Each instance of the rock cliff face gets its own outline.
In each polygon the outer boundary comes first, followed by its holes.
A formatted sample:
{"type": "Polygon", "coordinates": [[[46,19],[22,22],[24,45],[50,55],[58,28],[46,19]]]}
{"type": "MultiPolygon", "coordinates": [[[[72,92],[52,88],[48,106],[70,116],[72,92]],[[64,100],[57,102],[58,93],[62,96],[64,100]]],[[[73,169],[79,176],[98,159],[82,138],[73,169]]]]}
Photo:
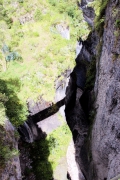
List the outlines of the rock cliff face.
{"type": "MultiPolygon", "coordinates": [[[[8,147],[9,149],[8,153],[10,153],[8,154],[6,154],[6,162],[3,162],[2,167],[0,169],[0,180],[22,180],[21,171],[20,163],[19,158],[19,156],[17,152],[18,150],[18,138],[15,137],[15,130],[14,128],[8,119],[5,122],[5,124],[4,129],[0,127],[0,139],[3,139],[4,145],[7,145],[4,147],[8,147]]],[[[4,152],[6,152],[7,153],[7,149],[5,150],[4,148],[4,152]]],[[[0,158],[0,163],[1,165],[2,161],[0,158]]]]}
{"type": "Polygon", "coordinates": [[[94,1],[92,0],[81,0],[81,4],[79,4],[79,5],[83,12],[83,15],[87,23],[91,26],[93,26],[94,18],[95,18],[95,14],[93,8],[89,6],[89,4],[94,1]]]}
{"type": "Polygon", "coordinates": [[[92,102],[92,100],[90,100],[90,93],[87,91],[84,92],[85,83],[86,79],[86,73],[89,67],[90,62],[94,56],[94,50],[96,42],[97,42],[93,36],[96,33],[93,33],[89,36],[88,40],[83,43],[83,46],[81,51],[79,55],[76,60],[76,66],[71,74],[69,83],[66,91],[66,95],[65,102],[66,106],[65,110],[66,118],[68,124],[72,132],[75,146],[76,161],[83,173],[85,178],[89,180],[89,172],[88,172],[90,165],[88,148],[87,142],[89,126],[90,124],[88,116],[90,107],[90,102],[92,102]]]}
{"type": "Polygon", "coordinates": [[[73,70],[66,93],[66,110],[65,108],[67,122],[73,134],[73,138],[75,146],[76,152],[76,160],[79,166],[83,173],[86,180],[109,180],[116,176],[120,173],[120,123],[119,119],[120,109],[120,70],[119,72],[120,64],[120,1],[116,1],[110,0],[107,5],[104,16],[105,18],[104,26],[100,27],[103,33],[102,35],[92,32],[88,38],[83,44],[82,50],[76,60],[76,64],[77,71],[73,70]],[[84,91],[85,79],[87,83],[86,71],[88,70],[88,63],[93,61],[94,57],[96,60],[96,77],[94,89],[94,97],[93,92],[90,87],[89,91],[84,91]],[[93,104],[93,98],[95,99],[93,104]]]}
{"type": "Polygon", "coordinates": [[[92,154],[95,171],[95,179],[98,180],[108,179],[109,180],[114,177],[120,174],[120,119],[119,121],[120,110],[120,67],[120,25],[118,28],[117,22],[120,18],[120,1],[115,1],[117,2],[111,0],[108,4],[106,9],[105,20],[105,25],[104,29],[102,50],[101,55],[97,69],[98,73],[97,74],[95,90],[96,98],[95,106],[96,108],[96,113],[95,122],[92,131],[92,154]],[[119,34],[116,36],[115,32],[119,34]]]}
{"type": "MultiPolygon", "coordinates": [[[[105,11],[103,15],[105,19],[104,26],[99,25],[102,30],[102,35],[96,32],[95,30],[91,33],[86,41],[82,42],[82,48],[76,59],[76,65],[72,73],[71,72],[69,83],[66,92],[65,102],[66,106],[65,110],[67,122],[72,132],[75,146],[75,154],[77,165],[81,169],[83,176],[78,171],[77,177],[80,180],[109,180],[120,174],[120,122],[119,118],[120,110],[120,39],[120,0],[109,0],[105,11]],[[93,71],[90,69],[91,65],[94,60],[96,60],[96,78],[94,83],[94,77],[92,77],[92,87],[91,84],[91,74],[93,75],[93,71]],[[93,83],[95,84],[93,89],[93,83]]],[[[6,165],[2,171],[0,168],[1,180],[21,180],[21,171],[18,157],[13,157],[6,165]]],[[[45,104],[45,106],[38,110],[37,114],[33,115],[33,121],[36,123],[45,116],[47,117],[47,111],[51,111],[49,115],[58,111],[60,106],[64,105],[64,97],[54,105],[45,104]]],[[[92,27],[93,25],[94,13],[92,9],[87,7],[87,3],[92,1],[82,0],[79,6],[83,9],[84,17],[92,27]]],[[[14,135],[14,129],[8,120],[6,126],[6,135],[5,140],[9,139],[12,148],[17,148],[17,141],[14,135]]],[[[31,131],[34,131],[35,137],[30,137],[27,131],[29,123],[34,123],[30,121],[27,126],[26,123],[22,129],[21,134],[28,138],[28,141],[32,142],[38,135],[37,128],[31,124],[32,128],[31,131]]],[[[61,86],[57,83],[58,95],[62,93],[61,86]]]]}

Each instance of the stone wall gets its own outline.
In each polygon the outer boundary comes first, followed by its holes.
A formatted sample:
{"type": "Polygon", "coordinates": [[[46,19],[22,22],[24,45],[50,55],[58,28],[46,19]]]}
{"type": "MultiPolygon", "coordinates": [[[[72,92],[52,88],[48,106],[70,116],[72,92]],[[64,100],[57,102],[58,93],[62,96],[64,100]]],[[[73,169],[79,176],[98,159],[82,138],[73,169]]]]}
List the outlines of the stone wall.
{"type": "Polygon", "coordinates": [[[114,1],[110,0],[107,7],[105,17],[105,23],[103,37],[103,42],[101,56],[98,65],[97,70],[97,74],[95,90],[96,98],[95,106],[97,110],[95,121],[92,132],[92,156],[94,165],[95,173],[95,180],[105,180],[105,179],[109,180],[114,177],[120,174],[120,121],[119,117],[120,113],[120,60],[120,26],[117,28],[117,20],[120,19],[120,1],[114,1]]]}

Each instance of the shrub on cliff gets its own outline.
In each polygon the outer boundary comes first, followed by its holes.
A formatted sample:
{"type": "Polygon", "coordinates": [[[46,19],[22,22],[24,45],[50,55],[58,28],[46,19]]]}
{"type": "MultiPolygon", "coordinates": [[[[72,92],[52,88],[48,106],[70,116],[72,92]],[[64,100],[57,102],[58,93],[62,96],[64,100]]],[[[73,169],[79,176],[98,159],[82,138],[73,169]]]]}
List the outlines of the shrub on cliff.
{"type": "Polygon", "coordinates": [[[1,114],[5,114],[4,115],[2,119],[7,115],[12,123],[17,127],[21,124],[22,124],[24,120],[26,120],[27,117],[26,117],[28,114],[26,104],[25,104],[22,102],[20,100],[17,95],[17,94],[20,90],[20,85],[21,87],[19,80],[17,79],[11,79],[9,80],[0,80],[0,91],[1,97],[0,95],[1,106],[0,111],[4,113],[1,114]],[[4,104],[4,108],[3,106],[2,104],[4,104]]]}
{"type": "Polygon", "coordinates": [[[37,9],[36,10],[34,16],[34,20],[37,21],[41,21],[42,19],[42,14],[41,10],[37,9]]]}
{"type": "Polygon", "coordinates": [[[14,156],[18,156],[19,153],[17,149],[13,148],[13,146],[14,146],[12,142],[9,142],[10,139],[8,139],[10,134],[9,135],[10,131],[9,133],[8,131],[6,136],[6,132],[3,126],[0,125],[0,170],[4,168],[7,162],[11,160],[11,158],[16,157],[14,156]]]}

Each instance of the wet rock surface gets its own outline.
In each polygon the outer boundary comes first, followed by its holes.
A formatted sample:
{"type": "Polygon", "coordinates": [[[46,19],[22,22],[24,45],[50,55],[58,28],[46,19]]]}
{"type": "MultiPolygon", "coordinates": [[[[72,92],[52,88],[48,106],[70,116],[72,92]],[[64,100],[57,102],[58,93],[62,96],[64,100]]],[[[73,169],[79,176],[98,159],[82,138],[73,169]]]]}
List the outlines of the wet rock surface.
{"type": "MultiPolygon", "coordinates": [[[[88,131],[88,123],[85,115],[79,101],[81,96],[83,92],[81,89],[74,86],[74,80],[72,79],[71,78],[68,87],[68,91],[66,91],[66,107],[65,111],[66,117],[67,122],[71,130],[72,131],[75,148],[75,158],[78,165],[79,169],[81,169],[85,177],[87,176],[87,173],[89,165],[87,157],[87,154],[85,145],[85,141],[88,131]],[[69,91],[70,89],[74,89],[74,91],[69,91]]],[[[78,174],[78,177],[76,178],[80,179],[78,174]]]]}
{"type": "MultiPolygon", "coordinates": [[[[87,117],[82,107],[80,101],[81,96],[82,98],[83,90],[85,85],[86,77],[87,66],[89,63],[88,59],[85,59],[86,55],[86,50],[91,58],[92,51],[91,53],[89,48],[88,50],[87,48],[87,44],[88,46],[87,40],[83,45],[82,49],[80,53],[76,59],[76,66],[70,76],[70,78],[68,86],[66,92],[65,104],[66,108],[65,109],[66,119],[71,131],[72,131],[74,143],[75,145],[75,158],[78,166],[81,170],[83,174],[81,178],[86,177],[84,178],[88,178],[89,161],[88,161],[86,144],[85,143],[86,137],[88,133],[88,125],[89,125],[87,117]]],[[[79,174],[77,178],[80,179],[79,174]]]]}
{"type": "Polygon", "coordinates": [[[93,8],[92,8],[88,5],[92,2],[94,1],[92,0],[81,0],[81,3],[79,5],[80,8],[82,9],[84,18],[85,18],[85,20],[92,28],[94,26],[94,22],[95,14],[93,8]]]}

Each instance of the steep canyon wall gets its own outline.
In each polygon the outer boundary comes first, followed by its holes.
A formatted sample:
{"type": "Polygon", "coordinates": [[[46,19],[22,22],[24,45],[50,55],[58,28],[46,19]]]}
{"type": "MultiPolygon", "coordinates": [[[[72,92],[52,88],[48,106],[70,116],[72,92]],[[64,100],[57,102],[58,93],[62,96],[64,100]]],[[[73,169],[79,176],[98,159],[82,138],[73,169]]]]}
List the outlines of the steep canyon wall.
{"type": "MultiPolygon", "coordinates": [[[[82,42],[82,48],[80,53],[76,59],[76,65],[72,73],[71,72],[69,83],[66,91],[66,95],[65,102],[66,106],[65,110],[67,122],[73,134],[73,138],[75,146],[75,151],[76,161],[84,176],[84,178],[80,176],[80,180],[84,179],[89,180],[109,180],[116,176],[120,173],[120,122],[119,118],[120,110],[120,69],[119,71],[120,65],[120,0],[109,0],[106,8],[103,15],[104,19],[104,23],[100,26],[98,32],[95,30],[91,33],[86,41],[82,42]],[[96,77],[94,83],[94,77],[95,69],[91,69],[91,63],[96,60],[96,77]],[[91,75],[93,76],[91,81],[91,75]]],[[[7,164],[1,176],[2,180],[8,179],[17,180],[21,180],[21,171],[18,157],[14,157],[12,161],[7,164]]],[[[81,4],[81,8],[83,9],[84,17],[93,28],[93,22],[94,16],[93,12],[91,8],[87,12],[86,3],[87,1],[83,0],[81,4]],[[93,18],[88,18],[89,15],[93,18]]],[[[11,136],[10,141],[14,146],[17,150],[17,139],[14,138],[14,129],[10,130],[8,129],[8,135],[11,136]]],[[[39,114],[33,116],[37,123],[39,114]]],[[[14,128],[10,124],[6,127],[14,128]]],[[[63,101],[62,105],[65,103],[63,101]]]]}
{"type": "Polygon", "coordinates": [[[76,60],[76,67],[78,71],[73,70],[66,93],[66,116],[67,122],[73,134],[73,137],[76,150],[76,160],[79,166],[83,173],[86,180],[109,180],[116,176],[120,173],[120,123],[119,119],[120,109],[119,101],[120,97],[120,35],[120,1],[115,1],[109,0],[106,7],[102,13],[102,19],[104,16],[104,23],[100,24],[97,32],[93,31],[85,42],[83,42],[83,47],[79,55],[76,60]],[[85,81],[89,83],[87,75],[85,75],[89,67],[88,63],[93,61],[94,58],[96,61],[96,76],[95,85],[93,91],[89,85],[87,89],[85,81]]]}
{"type": "Polygon", "coordinates": [[[96,100],[95,104],[96,112],[95,120],[92,131],[92,154],[93,162],[95,170],[95,179],[98,180],[110,179],[120,174],[120,139],[119,135],[120,131],[120,122],[119,118],[120,112],[120,103],[119,105],[120,97],[120,25],[118,28],[117,22],[120,18],[120,1],[113,1],[109,1],[106,9],[105,18],[104,32],[102,38],[103,43],[102,48],[100,59],[98,59],[97,70],[97,74],[95,86],[95,90],[96,100]]]}

